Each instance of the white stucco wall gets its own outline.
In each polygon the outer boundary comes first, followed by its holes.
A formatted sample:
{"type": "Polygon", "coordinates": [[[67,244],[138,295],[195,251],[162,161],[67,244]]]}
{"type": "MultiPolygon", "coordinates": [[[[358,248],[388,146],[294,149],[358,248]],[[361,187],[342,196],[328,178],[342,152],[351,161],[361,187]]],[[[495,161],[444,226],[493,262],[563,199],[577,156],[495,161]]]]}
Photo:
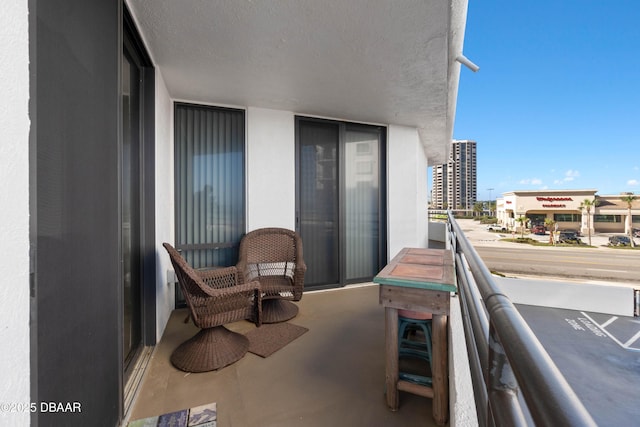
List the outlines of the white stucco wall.
{"type": "Polygon", "coordinates": [[[389,258],[393,258],[403,247],[426,247],[428,242],[427,230],[428,226],[427,208],[428,204],[427,173],[427,160],[419,139],[417,129],[408,127],[389,125],[388,130],[388,221],[389,227],[388,244],[389,258]]]}
{"type": "Polygon", "coordinates": [[[170,315],[175,306],[175,285],[172,280],[170,284],[166,273],[172,268],[169,257],[162,245],[163,242],[173,243],[175,239],[174,212],[174,163],[173,140],[173,104],[160,71],[156,67],[156,106],[155,129],[156,135],[155,158],[156,212],[155,225],[157,254],[156,275],[156,323],[157,339],[160,339],[170,315]]]}
{"type": "Polygon", "coordinates": [[[479,425],[476,408],[468,354],[464,331],[464,324],[459,297],[452,293],[450,301],[450,309],[448,335],[449,350],[448,354],[449,370],[450,419],[449,423],[451,427],[475,427],[479,425]]]}
{"type": "Polygon", "coordinates": [[[295,230],[295,120],[293,112],[249,107],[247,111],[247,231],[253,230],[264,227],[281,227],[295,230]]]}
{"type": "Polygon", "coordinates": [[[494,277],[495,282],[513,303],[591,312],[633,317],[634,313],[634,288],[625,284],[620,284],[601,282],[573,282],[553,280],[514,278],[494,277]]]}
{"type": "Polygon", "coordinates": [[[2,377],[0,384],[0,425],[29,425],[29,412],[19,412],[8,410],[4,405],[13,403],[22,404],[30,402],[30,349],[29,326],[30,301],[29,296],[29,137],[30,123],[28,106],[29,98],[29,67],[28,2],[24,0],[9,0],[2,3],[3,9],[0,15],[0,43],[3,59],[0,64],[0,129],[2,129],[0,147],[0,233],[2,237],[0,249],[0,270],[3,282],[0,288],[0,301],[4,302],[0,315],[0,340],[3,350],[0,359],[0,370],[2,377]]]}

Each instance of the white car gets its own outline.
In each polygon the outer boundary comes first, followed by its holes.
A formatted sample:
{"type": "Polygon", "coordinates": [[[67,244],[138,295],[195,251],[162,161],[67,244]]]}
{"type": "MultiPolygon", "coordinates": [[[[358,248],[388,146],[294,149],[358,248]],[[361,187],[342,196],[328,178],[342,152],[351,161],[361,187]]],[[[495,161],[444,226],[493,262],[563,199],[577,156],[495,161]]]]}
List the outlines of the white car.
{"type": "Polygon", "coordinates": [[[506,227],[502,226],[498,224],[490,224],[486,226],[486,230],[490,231],[494,231],[505,232],[507,231],[506,227]]]}

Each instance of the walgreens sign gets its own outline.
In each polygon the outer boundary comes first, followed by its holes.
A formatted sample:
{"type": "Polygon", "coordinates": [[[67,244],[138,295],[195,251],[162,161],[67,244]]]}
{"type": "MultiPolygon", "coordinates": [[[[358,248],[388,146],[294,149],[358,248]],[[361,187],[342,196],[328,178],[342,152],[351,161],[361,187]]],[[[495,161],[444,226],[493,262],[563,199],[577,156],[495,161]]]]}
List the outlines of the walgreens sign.
{"type": "Polygon", "coordinates": [[[541,207],[548,208],[564,208],[567,206],[566,205],[562,203],[558,203],[558,202],[567,201],[572,201],[572,197],[536,197],[537,200],[542,202],[550,202],[548,203],[543,203],[541,207]]]}
{"type": "Polygon", "coordinates": [[[561,201],[570,201],[574,200],[570,197],[536,197],[537,200],[540,201],[554,202],[561,201]]]}

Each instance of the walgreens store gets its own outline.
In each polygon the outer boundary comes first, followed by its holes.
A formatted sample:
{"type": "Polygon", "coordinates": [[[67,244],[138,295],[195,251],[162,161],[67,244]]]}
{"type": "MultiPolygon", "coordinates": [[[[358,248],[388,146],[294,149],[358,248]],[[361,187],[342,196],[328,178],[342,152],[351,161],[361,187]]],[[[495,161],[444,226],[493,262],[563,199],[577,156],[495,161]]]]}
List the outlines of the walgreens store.
{"type": "Polygon", "coordinates": [[[497,199],[496,212],[499,223],[513,230],[518,224],[515,219],[525,215],[530,221],[529,225],[543,224],[548,217],[557,223],[559,230],[569,229],[578,230],[583,234],[587,233],[589,223],[592,232],[607,233],[626,233],[629,227],[640,228],[640,195],[633,201],[630,216],[628,203],[622,199],[628,194],[610,195],[596,195],[597,190],[550,190],[516,191],[503,193],[503,197],[497,199]],[[588,214],[585,209],[581,209],[581,204],[586,200],[595,201],[595,205],[588,214]]]}

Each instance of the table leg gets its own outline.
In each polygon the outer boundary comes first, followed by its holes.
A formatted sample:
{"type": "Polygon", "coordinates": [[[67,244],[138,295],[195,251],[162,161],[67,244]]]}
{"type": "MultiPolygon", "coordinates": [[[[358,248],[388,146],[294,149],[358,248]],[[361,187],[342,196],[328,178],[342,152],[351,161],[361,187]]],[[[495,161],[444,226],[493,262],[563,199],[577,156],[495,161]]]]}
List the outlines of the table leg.
{"type": "Polygon", "coordinates": [[[386,398],[388,407],[393,411],[397,411],[399,406],[399,395],[397,386],[399,375],[398,327],[398,313],[397,309],[389,307],[385,307],[385,327],[386,359],[386,398]]]}
{"type": "Polygon", "coordinates": [[[447,315],[434,315],[432,321],[432,358],[432,368],[434,396],[433,401],[433,415],[435,422],[439,425],[444,425],[448,419],[448,404],[449,400],[448,391],[448,383],[447,324],[447,315]]]}

